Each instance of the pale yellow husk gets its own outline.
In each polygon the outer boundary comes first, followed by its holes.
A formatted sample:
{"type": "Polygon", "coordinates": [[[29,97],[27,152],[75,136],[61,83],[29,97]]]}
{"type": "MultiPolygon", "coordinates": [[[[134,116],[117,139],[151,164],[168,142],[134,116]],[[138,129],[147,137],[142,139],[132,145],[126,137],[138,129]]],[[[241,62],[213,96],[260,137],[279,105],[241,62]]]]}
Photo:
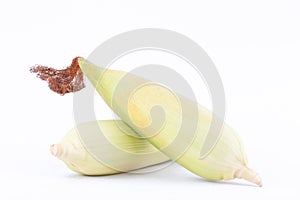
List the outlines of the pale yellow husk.
{"type": "Polygon", "coordinates": [[[104,120],[100,121],[94,121],[80,124],[70,130],[64,137],[60,143],[51,145],[50,150],[53,155],[60,159],[72,170],[78,173],[86,175],[105,175],[121,173],[143,168],[168,161],[169,159],[155,148],[145,139],[139,139],[134,131],[127,127],[122,121],[104,120]],[[102,140],[97,143],[98,145],[93,147],[94,149],[88,149],[80,134],[85,134],[85,132],[79,134],[78,130],[80,129],[84,131],[96,132],[97,127],[101,128],[102,131],[105,136],[106,141],[102,140]],[[92,153],[97,151],[106,156],[107,159],[114,161],[116,157],[107,147],[109,145],[113,145],[117,148],[128,153],[128,156],[116,161],[118,165],[117,169],[113,164],[105,161],[107,160],[102,160],[92,153]],[[141,159],[134,155],[145,155],[155,153],[155,156],[149,157],[145,157],[145,159],[141,159]],[[111,144],[108,144],[107,140],[111,144]]]}
{"type": "MultiPolygon", "coordinates": [[[[187,150],[182,155],[178,156],[172,155],[172,149],[167,152],[163,149],[171,144],[176,137],[180,128],[182,118],[186,119],[193,123],[192,117],[188,115],[183,116],[178,103],[178,95],[173,93],[158,85],[152,84],[146,85],[147,81],[137,76],[120,71],[104,69],[94,65],[81,57],[78,61],[83,72],[106,102],[121,119],[139,134],[147,138],[148,141],[172,159],[192,172],[204,178],[215,180],[227,180],[237,178],[241,178],[249,181],[261,186],[262,184],[260,177],[247,166],[247,162],[243,147],[240,140],[234,130],[225,124],[222,130],[222,133],[217,143],[209,155],[203,159],[199,159],[201,147],[208,132],[212,117],[212,113],[200,105],[197,105],[199,112],[199,125],[196,130],[195,138],[187,150]],[[152,120],[150,112],[151,108],[157,105],[163,107],[165,115],[165,120],[163,125],[158,134],[154,135],[145,127],[151,125],[152,120]],[[133,86],[137,86],[138,90],[134,91],[128,97],[126,91],[133,86]],[[125,91],[123,95],[114,96],[117,88],[125,91]],[[127,83],[118,84],[126,74],[127,83]],[[146,84],[141,87],[141,84],[146,84]]],[[[180,96],[181,103],[188,107],[195,106],[196,103],[180,96]]]]}

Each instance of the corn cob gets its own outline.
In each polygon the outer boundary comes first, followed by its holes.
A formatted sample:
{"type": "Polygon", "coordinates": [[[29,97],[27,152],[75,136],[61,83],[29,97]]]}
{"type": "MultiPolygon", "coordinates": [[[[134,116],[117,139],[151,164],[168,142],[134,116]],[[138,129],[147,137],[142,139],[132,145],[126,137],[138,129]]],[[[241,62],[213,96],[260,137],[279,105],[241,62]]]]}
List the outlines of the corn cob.
{"type": "Polygon", "coordinates": [[[81,124],[78,125],[69,131],[64,137],[60,143],[51,145],[50,148],[50,152],[65,163],[70,169],[78,173],[86,175],[105,175],[114,174],[131,171],[164,162],[168,161],[169,159],[152,146],[146,139],[140,139],[133,137],[135,133],[121,121],[117,125],[115,121],[111,120],[105,120],[103,121],[94,121],[81,124]],[[93,152],[98,151],[106,155],[112,160],[116,159],[115,155],[108,151],[107,144],[103,141],[99,141],[100,145],[94,147],[95,149],[86,148],[85,144],[82,141],[81,135],[86,133],[79,133],[78,130],[93,132],[96,132],[95,128],[100,128],[107,139],[113,145],[120,149],[129,153],[128,156],[118,161],[119,165],[117,169],[104,161],[102,161],[93,155],[93,152]],[[142,160],[137,158],[137,154],[142,155],[140,154],[155,153],[156,157],[146,157],[142,160]],[[119,125],[123,125],[121,130],[119,125]],[[126,134],[123,132],[126,131],[126,134]]]}
{"type": "MultiPolygon", "coordinates": [[[[196,130],[196,136],[187,150],[182,155],[174,154],[176,147],[170,149],[166,148],[172,143],[177,136],[180,128],[182,119],[193,121],[187,112],[183,117],[177,99],[167,90],[161,86],[155,84],[146,85],[149,81],[128,73],[120,71],[105,69],[97,66],[82,58],[76,58],[79,65],[82,71],[105,101],[111,108],[121,119],[138,133],[146,138],[151,144],[181,165],[192,172],[202,177],[213,180],[228,180],[236,178],[244,179],[260,186],[262,185],[260,176],[248,167],[245,153],[240,140],[234,130],[225,124],[222,130],[221,136],[212,150],[203,160],[199,158],[200,152],[211,122],[213,114],[206,109],[202,105],[197,105],[199,112],[198,121],[199,119],[199,125],[196,130]],[[151,125],[152,120],[150,112],[151,108],[158,105],[162,106],[165,113],[165,120],[163,126],[158,133],[154,134],[147,127],[151,125]],[[130,96],[125,96],[129,93],[123,92],[120,95],[115,93],[117,87],[121,87],[121,91],[125,91],[129,88],[139,87],[144,84],[139,90],[131,92],[130,96]],[[126,82],[119,85],[118,84],[126,75],[126,82]]],[[[194,108],[196,103],[176,94],[180,99],[181,103],[188,107],[194,108]]]]}

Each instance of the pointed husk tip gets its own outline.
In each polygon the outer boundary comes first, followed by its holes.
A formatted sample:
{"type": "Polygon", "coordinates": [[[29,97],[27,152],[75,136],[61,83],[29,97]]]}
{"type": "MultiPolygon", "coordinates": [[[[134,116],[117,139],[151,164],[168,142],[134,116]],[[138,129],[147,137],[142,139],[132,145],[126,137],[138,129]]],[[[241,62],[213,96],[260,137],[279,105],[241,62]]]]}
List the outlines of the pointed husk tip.
{"type": "Polygon", "coordinates": [[[62,153],[62,149],[60,145],[58,144],[52,144],[50,147],[50,152],[53,156],[58,157],[60,157],[62,153]]]}
{"type": "Polygon", "coordinates": [[[260,187],[262,187],[262,180],[258,173],[257,173],[251,169],[247,167],[243,167],[242,169],[238,170],[236,174],[235,175],[236,178],[244,179],[245,180],[255,184],[260,187]]]}

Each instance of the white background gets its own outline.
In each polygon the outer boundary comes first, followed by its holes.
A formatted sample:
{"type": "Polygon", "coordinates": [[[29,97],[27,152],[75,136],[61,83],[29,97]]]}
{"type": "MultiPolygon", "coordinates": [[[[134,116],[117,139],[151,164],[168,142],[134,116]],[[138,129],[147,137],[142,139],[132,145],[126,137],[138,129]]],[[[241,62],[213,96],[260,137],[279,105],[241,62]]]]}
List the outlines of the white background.
{"type": "MultiPolygon", "coordinates": [[[[299,69],[300,65],[300,3],[296,0],[254,0],[250,1],[234,0],[187,1],[163,0],[140,1],[142,0],[73,1],[15,1],[0,1],[0,34],[1,75],[0,82],[2,95],[0,107],[1,115],[0,165],[1,185],[0,199],[7,199],[114,199],[118,198],[131,199],[215,199],[219,198],[232,199],[255,199],[278,198],[295,199],[299,198],[300,163],[299,159],[300,91],[299,69]],[[44,64],[57,67],[69,65],[74,56],[86,57],[102,42],[117,34],[134,29],[149,27],[169,29],[186,35],[201,45],[214,61],[222,78],[226,95],[226,121],[239,132],[247,151],[250,166],[261,174],[264,184],[262,188],[249,186],[243,181],[212,182],[199,178],[177,165],[155,173],[140,175],[126,174],[102,177],[84,177],[71,172],[63,163],[51,156],[48,150],[50,144],[57,141],[74,125],[72,109],[72,95],[60,96],[48,90],[46,83],[42,82],[29,73],[29,67],[36,64],[44,64]]],[[[99,100],[98,110],[101,109],[102,119],[111,118],[111,113],[104,103],[99,100]]]]}

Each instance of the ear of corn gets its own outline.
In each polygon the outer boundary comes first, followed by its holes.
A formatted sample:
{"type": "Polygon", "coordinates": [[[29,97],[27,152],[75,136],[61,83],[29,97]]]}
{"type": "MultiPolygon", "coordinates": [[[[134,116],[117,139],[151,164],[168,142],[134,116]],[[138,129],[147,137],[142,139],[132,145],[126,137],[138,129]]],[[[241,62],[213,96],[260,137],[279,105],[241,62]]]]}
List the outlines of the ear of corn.
{"type": "MultiPolygon", "coordinates": [[[[254,171],[248,168],[245,154],[239,138],[235,132],[228,125],[224,125],[221,136],[212,150],[203,160],[199,158],[201,149],[205,138],[209,129],[213,114],[200,105],[196,105],[199,111],[198,122],[195,138],[191,142],[190,146],[179,157],[176,151],[176,147],[171,148],[167,148],[176,138],[181,126],[181,120],[185,119],[192,127],[194,116],[190,116],[188,112],[183,114],[177,98],[166,89],[157,85],[147,85],[130,94],[126,92],[132,88],[140,86],[148,81],[136,76],[121,71],[107,70],[96,66],[81,57],[78,60],[80,67],[84,74],[94,86],[98,92],[112,109],[116,113],[132,128],[139,134],[147,138],[150,143],[169,157],[192,172],[204,178],[215,180],[225,180],[237,178],[241,178],[249,181],[261,186],[261,179],[254,171]],[[146,129],[155,120],[150,113],[151,108],[157,105],[163,107],[164,111],[165,120],[162,127],[157,134],[153,135],[153,129],[146,129]],[[126,83],[119,84],[120,80],[126,75],[126,83]],[[121,93],[117,94],[114,93],[117,87],[121,87],[121,93]]],[[[195,103],[183,97],[180,97],[180,102],[186,108],[194,109],[195,103]]]]}
{"type": "Polygon", "coordinates": [[[86,175],[105,175],[126,172],[161,163],[170,160],[156,149],[145,139],[138,138],[135,132],[133,131],[121,121],[106,120],[104,121],[96,121],[79,124],[68,132],[64,137],[60,143],[51,145],[50,150],[52,154],[63,161],[73,171],[86,175]],[[122,151],[129,152],[128,156],[118,161],[118,168],[115,168],[104,161],[102,161],[92,153],[98,151],[112,160],[115,159],[115,155],[108,151],[107,144],[105,141],[98,141],[99,145],[92,147],[95,149],[86,148],[86,144],[81,139],[81,134],[85,134],[84,132],[79,134],[78,130],[89,132],[96,132],[95,128],[100,128],[110,144],[118,148],[122,151]],[[145,159],[141,160],[140,157],[134,155],[143,154],[149,154],[154,152],[156,156],[149,157],[145,156],[145,159]]]}

